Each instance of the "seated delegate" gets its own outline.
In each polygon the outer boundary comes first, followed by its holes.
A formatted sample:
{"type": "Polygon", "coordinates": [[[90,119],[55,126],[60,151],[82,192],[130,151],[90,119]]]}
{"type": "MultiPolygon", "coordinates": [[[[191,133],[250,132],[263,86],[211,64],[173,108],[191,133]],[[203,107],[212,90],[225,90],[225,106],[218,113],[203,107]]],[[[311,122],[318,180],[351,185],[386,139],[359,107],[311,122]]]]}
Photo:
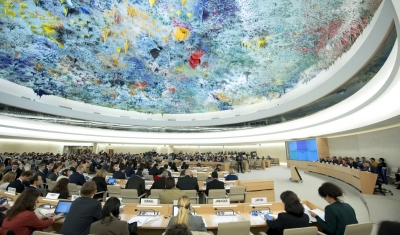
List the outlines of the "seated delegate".
{"type": "Polygon", "coordinates": [[[285,212],[279,213],[277,218],[272,220],[266,220],[267,224],[269,228],[267,232],[268,235],[282,235],[284,230],[284,229],[288,229],[305,227],[309,227],[309,218],[304,212],[304,208],[300,201],[298,197],[294,192],[290,191],[286,191],[281,193],[280,197],[284,205],[285,212]]]}
{"type": "Polygon", "coordinates": [[[81,187],[80,192],[81,197],[74,200],[71,206],[68,214],[64,222],[60,231],[60,234],[67,235],[85,235],[89,234],[90,227],[92,223],[97,221],[101,219],[102,215],[102,210],[101,203],[97,200],[92,198],[96,192],[97,187],[95,182],[91,181],[87,182],[81,187]]]}
{"type": "Polygon", "coordinates": [[[2,226],[2,228],[9,230],[14,230],[15,234],[22,235],[30,235],[35,230],[41,230],[47,228],[52,225],[53,219],[57,219],[62,216],[62,214],[56,215],[48,220],[42,220],[38,218],[34,211],[36,207],[36,204],[40,194],[39,190],[33,189],[27,189],[17,198],[14,204],[6,213],[2,226]]]}
{"type": "MultiPolygon", "coordinates": [[[[96,184],[97,188],[97,192],[106,192],[107,190],[107,183],[105,179],[107,172],[105,169],[100,169],[97,173],[92,179],[96,184]]],[[[98,194],[93,198],[100,198],[104,195],[98,194]]]]}
{"type": "Polygon", "coordinates": [[[90,234],[113,235],[117,234],[120,235],[129,235],[128,224],[126,221],[122,221],[119,219],[120,209],[120,200],[115,197],[111,197],[106,201],[104,206],[103,206],[101,219],[91,224],[90,229],[90,234]]]}
{"type": "Polygon", "coordinates": [[[170,177],[166,179],[166,184],[165,182],[166,188],[166,190],[161,192],[159,196],[161,205],[162,204],[173,204],[173,201],[176,200],[185,195],[185,192],[175,187],[175,182],[174,178],[170,177]]]}
{"type": "Polygon", "coordinates": [[[329,203],[329,205],[325,207],[325,220],[321,218],[313,212],[309,211],[310,215],[316,218],[318,223],[328,235],[343,235],[345,230],[346,226],[350,224],[357,224],[358,222],[356,218],[355,212],[353,208],[348,204],[341,201],[340,199],[343,195],[343,190],[334,184],[329,182],[325,182],[319,187],[318,192],[323,199],[329,203]]]}
{"type": "Polygon", "coordinates": [[[166,230],[165,235],[192,235],[192,234],[187,225],[181,224],[174,224],[176,225],[172,225],[169,229],[166,230]]]}
{"type": "Polygon", "coordinates": [[[225,180],[228,181],[234,180],[238,180],[238,176],[235,174],[235,170],[232,168],[230,168],[229,171],[229,176],[228,174],[225,180]]]}
{"type": "Polygon", "coordinates": [[[70,197],[68,187],[69,180],[65,178],[63,178],[59,180],[56,185],[51,192],[54,193],[58,193],[59,195],[58,199],[68,199],[69,195],[70,197]]]}
{"type": "Polygon", "coordinates": [[[137,191],[138,196],[139,196],[145,193],[145,181],[142,177],[141,179],[142,171],[143,170],[138,170],[137,172],[130,177],[126,184],[125,189],[136,189],[137,191]]]}
{"type": "Polygon", "coordinates": [[[194,190],[199,191],[198,181],[197,178],[191,176],[190,171],[189,169],[185,170],[185,176],[179,178],[176,186],[181,190],[194,190]]]}
{"type": "Polygon", "coordinates": [[[77,167],[76,172],[75,172],[69,176],[69,180],[71,184],[72,183],[80,186],[84,184],[86,181],[83,175],[84,169],[84,167],[82,165],[77,167]]]}
{"type": "Polygon", "coordinates": [[[188,228],[192,231],[207,231],[207,230],[203,221],[202,217],[198,216],[193,216],[190,212],[190,208],[191,206],[189,197],[185,196],[183,196],[179,198],[177,206],[178,206],[178,215],[170,218],[167,228],[167,230],[174,227],[174,225],[181,224],[182,224],[189,227],[188,228]]]}
{"type": "Polygon", "coordinates": [[[225,189],[224,184],[224,183],[218,180],[218,172],[215,172],[215,171],[211,173],[212,180],[206,184],[206,192],[205,192],[208,197],[208,194],[209,190],[218,189],[225,189]]]}

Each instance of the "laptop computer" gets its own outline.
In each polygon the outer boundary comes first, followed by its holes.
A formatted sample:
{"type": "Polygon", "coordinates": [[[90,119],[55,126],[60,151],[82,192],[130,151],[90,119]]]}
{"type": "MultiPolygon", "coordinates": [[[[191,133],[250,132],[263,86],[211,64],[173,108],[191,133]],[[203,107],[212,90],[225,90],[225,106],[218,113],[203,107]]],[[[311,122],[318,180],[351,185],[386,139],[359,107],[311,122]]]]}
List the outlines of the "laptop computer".
{"type": "Polygon", "coordinates": [[[109,178],[107,182],[108,184],[113,185],[116,183],[116,178],[109,178]]]}
{"type": "Polygon", "coordinates": [[[68,214],[71,206],[73,202],[74,201],[59,201],[55,209],[54,214],[59,215],[57,214],[63,213],[63,216],[59,219],[65,218],[68,214]]]}

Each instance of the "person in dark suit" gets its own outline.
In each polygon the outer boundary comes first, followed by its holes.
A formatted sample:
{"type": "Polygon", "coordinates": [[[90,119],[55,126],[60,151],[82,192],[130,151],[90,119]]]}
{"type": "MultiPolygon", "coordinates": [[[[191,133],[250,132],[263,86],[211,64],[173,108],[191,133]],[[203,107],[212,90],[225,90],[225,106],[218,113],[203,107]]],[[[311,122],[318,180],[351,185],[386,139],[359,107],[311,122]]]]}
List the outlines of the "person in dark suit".
{"type": "Polygon", "coordinates": [[[151,175],[156,176],[158,173],[158,164],[157,163],[155,164],[154,165],[149,171],[149,175],[151,175]]]}
{"type": "Polygon", "coordinates": [[[126,184],[125,189],[137,189],[137,194],[140,195],[144,194],[145,192],[145,180],[141,178],[142,172],[143,171],[138,170],[136,173],[136,175],[132,175],[129,179],[126,184]]]}
{"type": "Polygon", "coordinates": [[[70,183],[73,183],[77,185],[83,185],[86,181],[83,175],[84,169],[84,167],[82,166],[78,166],[77,169],[77,171],[70,175],[69,178],[70,183]]]}
{"type": "Polygon", "coordinates": [[[238,172],[244,173],[243,164],[243,157],[241,155],[237,155],[239,156],[236,156],[236,161],[238,165],[238,172]]]}
{"type": "Polygon", "coordinates": [[[43,189],[41,189],[38,187],[42,184],[42,180],[40,175],[33,175],[33,176],[29,178],[29,182],[30,184],[29,186],[25,188],[25,190],[31,188],[38,190],[40,192],[40,196],[45,196],[47,192],[43,189]]]}
{"type": "Polygon", "coordinates": [[[178,179],[178,181],[176,186],[181,190],[194,190],[199,191],[198,181],[197,178],[191,177],[190,172],[191,171],[187,169],[186,171],[185,169],[185,176],[178,179]]]}
{"type": "Polygon", "coordinates": [[[343,196],[343,192],[341,188],[330,182],[325,182],[319,187],[318,192],[323,199],[329,203],[329,205],[325,207],[325,220],[314,213],[315,212],[309,211],[311,216],[317,219],[317,223],[323,228],[323,232],[329,235],[343,235],[347,225],[356,224],[358,223],[354,209],[348,204],[343,202],[338,198],[343,196]]]}
{"type": "Polygon", "coordinates": [[[304,212],[304,208],[301,203],[300,200],[294,192],[290,191],[286,191],[281,193],[280,197],[284,205],[285,212],[279,213],[277,218],[273,220],[269,220],[265,219],[269,228],[267,232],[268,235],[283,235],[284,228],[285,229],[300,228],[309,226],[309,218],[304,212]]]}
{"type": "MultiPolygon", "coordinates": [[[[101,169],[97,172],[96,176],[92,178],[92,182],[93,181],[96,183],[97,187],[97,192],[106,192],[107,190],[107,184],[105,178],[107,171],[105,169],[101,169]]],[[[100,198],[104,195],[98,194],[97,194],[93,197],[96,198],[100,198]]]]}
{"type": "Polygon", "coordinates": [[[71,163],[70,170],[72,173],[76,172],[77,162],[76,161],[72,161],[71,163]]]}
{"type": "Polygon", "coordinates": [[[162,175],[161,173],[161,178],[158,179],[154,181],[153,185],[152,185],[151,189],[165,189],[166,185],[166,178],[168,178],[168,173],[167,171],[163,171],[162,175]]]}
{"type": "Polygon", "coordinates": [[[91,224],[90,229],[90,234],[115,235],[115,234],[124,235],[130,235],[127,222],[119,220],[120,208],[120,200],[115,197],[111,197],[106,201],[104,206],[102,212],[101,220],[95,222],[91,224]]]}
{"type": "Polygon", "coordinates": [[[60,234],[69,235],[85,235],[89,234],[91,224],[101,219],[102,215],[102,210],[101,203],[97,200],[92,198],[96,192],[97,187],[95,182],[91,181],[85,183],[80,190],[81,197],[74,200],[71,206],[68,214],[64,222],[60,231],[60,234]]]}
{"type": "Polygon", "coordinates": [[[47,177],[52,169],[53,169],[54,164],[53,162],[49,162],[43,171],[43,172],[45,176],[46,179],[47,177]]]}
{"type": "Polygon", "coordinates": [[[134,168],[132,167],[133,165],[133,163],[130,159],[127,163],[126,170],[125,168],[125,173],[126,177],[130,177],[135,174],[134,168]]]}
{"type": "Polygon", "coordinates": [[[225,189],[224,184],[224,183],[218,180],[218,172],[215,171],[211,173],[211,176],[213,180],[211,181],[206,184],[206,194],[208,197],[208,193],[210,189],[225,189]]]}
{"type": "Polygon", "coordinates": [[[36,175],[37,175],[41,176],[43,183],[46,183],[46,178],[44,172],[44,170],[46,167],[44,163],[40,163],[38,166],[38,171],[37,169],[36,175]]]}
{"type": "Polygon", "coordinates": [[[381,175],[379,171],[376,167],[374,167],[370,161],[365,161],[364,163],[364,167],[363,171],[367,171],[375,174],[378,174],[378,176],[382,176],[381,175]]]}
{"type": "Polygon", "coordinates": [[[6,170],[5,173],[12,171],[13,172],[17,174],[16,178],[19,178],[22,172],[22,171],[19,167],[19,163],[16,161],[12,163],[11,169],[6,170]]]}
{"type": "Polygon", "coordinates": [[[49,179],[53,181],[56,181],[59,175],[59,173],[62,167],[61,164],[55,164],[53,170],[54,171],[50,173],[47,177],[49,179]]]}
{"type": "Polygon", "coordinates": [[[180,173],[180,176],[184,176],[185,174],[185,169],[186,171],[189,167],[189,165],[187,165],[184,161],[185,164],[181,166],[181,170],[182,169],[180,173]]]}
{"type": "Polygon", "coordinates": [[[32,175],[33,174],[29,171],[25,171],[24,173],[23,171],[19,178],[12,182],[7,186],[6,190],[11,187],[11,188],[15,188],[17,193],[21,193],[25,190],[25,186],[24,183],[27,182],[32,175]]]}
{"type": "Polygon", "coordinates": [[[113,178],[120,179],[126,179],[125,171],[126,167],[123,165],[121,166],[120,166],[119,170],[114,172],[113,174],[113,178]]]}

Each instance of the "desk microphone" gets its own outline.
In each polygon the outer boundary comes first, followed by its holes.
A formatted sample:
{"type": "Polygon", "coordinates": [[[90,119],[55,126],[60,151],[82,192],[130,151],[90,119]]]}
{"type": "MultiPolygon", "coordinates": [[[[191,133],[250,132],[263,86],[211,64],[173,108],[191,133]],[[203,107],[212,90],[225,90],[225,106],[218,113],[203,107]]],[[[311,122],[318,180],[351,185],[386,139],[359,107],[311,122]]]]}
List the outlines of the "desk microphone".
{"type": "Polygon", "coordinates": [[[156,210],[151,209],[141,210],[135,209],[135,211],[138,211],[138,216],[155,216],[159,215],[159,212],[154,211],[156,210]],[[150,212],[149,211],[154,213],[152,214],[147,212],[150,212]]]}
{"type": "Polygon", "coordinates": [[[223,210],[228,211],[232,211],[232,215],[231,213],[226,213],[222,211],[218,211],[220,212],[217,211],[217,214],[219,216],[228,216],[235,215],[235,213],[233,209],[222,209],[214,208],[214,210],[223,210]]]}

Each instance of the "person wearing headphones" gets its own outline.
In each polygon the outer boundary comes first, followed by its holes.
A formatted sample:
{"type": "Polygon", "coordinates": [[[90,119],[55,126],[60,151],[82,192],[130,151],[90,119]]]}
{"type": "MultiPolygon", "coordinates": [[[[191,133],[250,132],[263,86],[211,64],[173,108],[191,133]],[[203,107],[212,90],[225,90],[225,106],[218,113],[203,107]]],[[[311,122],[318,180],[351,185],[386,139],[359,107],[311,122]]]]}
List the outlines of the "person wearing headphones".
{"type": "Polygon", "coordinates": [[[189,197],[185,196],[183,196],[179,198],[178,203],[178,215],[170,218],[166,231],[167,230],[177,224],[182,224],[188,226],[189,230],[192,231],[207,231],[205,225],[201,216],[193,216],[190,212],[190,210],[191,206],[189,197]]]}

